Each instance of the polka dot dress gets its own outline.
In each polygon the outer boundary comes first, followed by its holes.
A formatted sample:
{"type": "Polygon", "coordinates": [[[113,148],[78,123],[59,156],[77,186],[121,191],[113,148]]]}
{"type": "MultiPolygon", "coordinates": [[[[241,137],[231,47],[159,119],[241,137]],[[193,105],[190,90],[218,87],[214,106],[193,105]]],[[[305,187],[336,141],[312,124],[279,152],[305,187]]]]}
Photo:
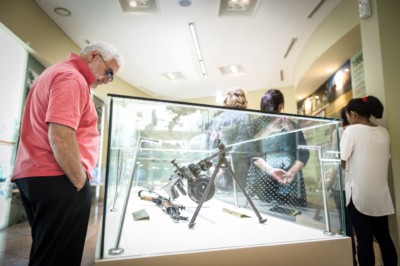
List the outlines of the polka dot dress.
{"type": "MultiPolygon", "coordinates": [[[[260,157],[267,161],[270,167],[288,170],[297,159],[305,163],[308,161],[309,154],[306,149],[303,153],[297,149],[298,144],[305,142],[302,132],[292,133],[290,131],[298,127],[295,123],[285,118],[260,117],[253,121],[249,129],[250,134],[257,140],[254,143],[254,152],[253,157],[260,157]]],[[[246,192],[252,197],[257,196],[261,201],[265,202],[293,207],[306,207],[307,201],[304,178],[302,172],[297,173],[293,180],[290,184],[281,184],[256,166],[252,164],[249,169],[246,187],[246,192]]]]}

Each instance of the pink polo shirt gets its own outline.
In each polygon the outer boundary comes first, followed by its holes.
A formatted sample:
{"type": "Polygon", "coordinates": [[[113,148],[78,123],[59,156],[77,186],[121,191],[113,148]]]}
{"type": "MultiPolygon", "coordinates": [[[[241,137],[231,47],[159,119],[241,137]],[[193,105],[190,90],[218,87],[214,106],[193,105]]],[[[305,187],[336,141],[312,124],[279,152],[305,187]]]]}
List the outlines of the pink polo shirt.
{"type": "Polygon", "coordinates": [[[71,54],[68,60],[61,62],[49,67],[40,75],[33,85],[27,99],[22,121],[20,141],[16,159],[12,181],[20,178],[63,175],[64,173],[55,159],[49,142],[48,133],[50,122],[64,125],[73,128],[76,132],[76,136],[80,151],[82,164],[91,181],[91,172],[97,163],[99,142],[99,133],[97,129],[97,122],[98,118],[90,93],[90,85],[95,79],[95,77],[86,63],[77,55],[71,54]]]}

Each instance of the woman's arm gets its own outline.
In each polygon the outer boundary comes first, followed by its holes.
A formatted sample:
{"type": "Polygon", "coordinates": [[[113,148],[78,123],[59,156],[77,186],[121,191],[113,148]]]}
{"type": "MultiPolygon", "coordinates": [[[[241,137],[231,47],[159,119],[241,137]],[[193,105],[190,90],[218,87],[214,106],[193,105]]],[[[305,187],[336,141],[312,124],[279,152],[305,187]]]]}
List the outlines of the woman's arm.
{"type": "Polygon", "coordinates": [[[265,172],[270,176],[280,183],[284,183],[283,184],[287,183],[286,172],[286,171],[282,169],[276,168],[271,167],[263,158],[255,157],[253,159],[254,166],[255,165],[260,169],[265,172]]]}
{"type": "Polygon", "coordinates": [[[302,170],[305,164],[302,162],[297,160],[290,168],[287,172],[286,175],[286,183],[291,183],[293,180],[295,176],[298,172],[302,170]]]}

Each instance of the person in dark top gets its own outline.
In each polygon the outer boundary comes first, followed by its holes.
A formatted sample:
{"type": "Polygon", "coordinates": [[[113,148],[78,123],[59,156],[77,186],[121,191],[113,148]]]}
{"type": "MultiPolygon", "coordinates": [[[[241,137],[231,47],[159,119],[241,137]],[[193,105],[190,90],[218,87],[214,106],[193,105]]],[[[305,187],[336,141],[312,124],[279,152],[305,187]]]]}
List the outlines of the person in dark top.
{"type": "MultiPolygon", "coordinates": [[[[298,149],[298,145],[306,145],[306,141],[302,132],[296,122],[284,117],[264,116],[256,119],[250,124],[249,131],[249,135],[255,140],[254,145],[252,163],[249,172],[246,188],[247,193],[252,197],[257,195],[260,200],[268,203],[275,204],[299,207],[307,207],[307,199],[304,178],[301,170],[306,164],[310,155],[308,150],[298,149]]],[[[284,97],[281,91],[274,89],[270,89],[262,97],[260,106],[262,111],[280,113],[284,107],[284,97]]]]}

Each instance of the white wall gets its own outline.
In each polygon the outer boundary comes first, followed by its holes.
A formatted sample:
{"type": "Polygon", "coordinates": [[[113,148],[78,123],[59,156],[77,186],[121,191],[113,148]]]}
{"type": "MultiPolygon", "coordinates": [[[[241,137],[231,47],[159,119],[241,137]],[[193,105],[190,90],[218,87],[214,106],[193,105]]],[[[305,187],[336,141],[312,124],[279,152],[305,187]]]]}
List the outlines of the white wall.
{"type": "Polygon", "coordinates": [[[0,69],[1,77],[0,100],[0,191],[0,229],[4,228],[8,226],[9,220],[11,202],[12,184],[10,183],[13,167],[13,162],[17,145],[19,128],[22,109],[22,102],[24,90],[24,85],[28,53],[21,44],[17,40],[12,33],[7,30],[1,23],[0,26],[0,42],[1,46],[0,53],[0,69]]]}

